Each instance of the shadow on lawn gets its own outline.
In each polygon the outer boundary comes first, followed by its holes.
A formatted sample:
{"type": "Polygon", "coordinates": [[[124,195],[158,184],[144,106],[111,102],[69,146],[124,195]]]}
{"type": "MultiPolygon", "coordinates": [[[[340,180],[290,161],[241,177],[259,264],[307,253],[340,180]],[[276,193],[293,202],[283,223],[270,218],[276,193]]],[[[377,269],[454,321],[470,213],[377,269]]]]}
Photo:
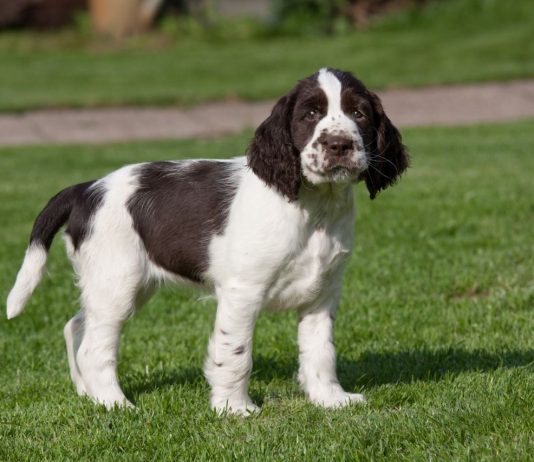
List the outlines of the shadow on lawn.
{"type": "Polygon", "coordinates": [[[142,394],[149,394],[155,391],[175,386],[187,384],[193,385],[203,380],[203,373],[201,368],[195,367],[184,367],[180,369],[159,370],[149,375],[139,375],[132,377],[127,381],[124,381],[124,391],[127,396],[135,399],[142,394]]]}
{"type": "MultiPolygon", "coordinates": [[[[408,383],[419,381],[440,381],[444,376],[456,375],[466,372],[485,372],[503,368],[512,368],[527,367],[534,372],[534,350],[513,350],[490,352],[479,350],[470,351],[456,348],[433,350],[417,350],[385,352],[364,352],[357,361],[338,357],[338,372],[341,384],[349,390],[361,387],[371,387],[385,384],[408,383]]],[[[146,376],[137,377],[125,387],[128,395],[136,397],[140,394],[150,393],[159,389],[186,384],[193,384],[203,381],[203,373],[200,367],[186,367],[181,369],[162,371],[146,376]]],[[[298,368],[297,359],[277,359],[260,355],[254,355],[253,379],[267,384],[276,379],[294,380],[298,368]]]]}
{"type": "MultiPolygon", "coordinates": [[[[456,375],[467,372],[485,372],[503,368],[510,368],[527,367],[534,372],[534,349],[522,350],[511,350],[491,352],[483,350],[468,350],[456,348],[444,348],[435,350],[426,349],[402,351],[385,351],[381,352],[367,351],[362,353],[358,360],[348,359],[342,356],[338,358],[337,365],[338,375],[341,383],[348,389],[354,389],[360,386],[371,387],[385,384],[408,383],[419,381],[439,381],[445,376],[456,375]]],[[[255,378],[266,383],[278,378],[293,379],[296,375],[298,367],[297,358],[290,361],[281,361],[259,355],[254,360],[255,378]]]]}
{"type": "Polygon", "coordinates": [[[485,372],[503,368],[507,369],[512,368],[527,367],[534,372],[534,350],[510,350],[491,352],[483,350],[467,350],[456,348],[448,348],[433,350],[428,349],[388,352],[379,352],[367,351],[362,354],[358,361],[348,360],[341,357],[338,361],[338,370],[341,383],[349,388],[355,386],[377,386],[385,384],[408,383],[419,381],[438,381],[446,376],[457,375],[467,372],[485,372]]]}

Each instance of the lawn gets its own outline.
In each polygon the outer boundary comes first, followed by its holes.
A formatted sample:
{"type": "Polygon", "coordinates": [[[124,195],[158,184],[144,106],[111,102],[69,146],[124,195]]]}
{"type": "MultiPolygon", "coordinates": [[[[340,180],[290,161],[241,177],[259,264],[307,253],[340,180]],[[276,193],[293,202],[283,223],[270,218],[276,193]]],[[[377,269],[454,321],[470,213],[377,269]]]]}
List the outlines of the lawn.
{"type": "Polygon", "coordinates": [[[0,111],[46,107],[120,105],[124,104],[189,105],[209,100],[274,98],[285,92],[296,81],[326,65],[354,71],[372,88],[459,83],[534,77],[534,3],[530,0],[499,1],[491,0],[451,0],[432,5],[419,14],[403,13],[393,15],[368,30],[329,37],[324,36],[233,39],[223,37],[217,40],[190,37],[162,31],[121,44],[107,44],[78,29],[38,35],[16,32],[0,33],[0,111]]]}
{"type": "MultiPolygon", "coordinates": [[[[208,388],[201,371],[215,310],[214,301],[200,299],[194,291],[163,290],[126,326],[121,352],[120,375],[125,392],[137,405],[137,411],[107,411],[76,395],[69,379],[62,335],[63,324],[76,312],[77,294],[60,238],[52,246],[48,274],[20,318],[0,321],[0,460],[278,460],[531,460],[534,456],[534,400],[533,239],[534,199],[532,193],[534,121],[500,125],[405,130],[405,139],[413,154],[413,167],[398,185],[370,202],[361,184],[356,189],[358,208],[357,244],[347,272],[336,332],[339,376],[346,389],[365,393],[369,404],[336,411],[319,410],[306,401],[296,383],[296,313],[263,314],[256,330],[251,397],[264,408],[261,414],[247,419],[218,417],[208,409],[208,388]]],[[[250,134],[213,141],[181,141],[84,147],[74,146],[0,149],[0,295],[4,300],[18,270],[33,219],[47,199],[63,186],[99,176],[127,162],[184,157],[219,157],[242,153],[250,134]]]]}

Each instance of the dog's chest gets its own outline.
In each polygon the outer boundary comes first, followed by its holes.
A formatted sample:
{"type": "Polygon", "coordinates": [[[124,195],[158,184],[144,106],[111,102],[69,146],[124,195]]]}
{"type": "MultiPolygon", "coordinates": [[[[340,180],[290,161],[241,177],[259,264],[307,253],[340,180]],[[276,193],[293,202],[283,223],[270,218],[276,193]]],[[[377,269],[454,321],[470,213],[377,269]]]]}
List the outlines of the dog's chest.
{"type": "Polygon", "coordinates": [[[267,309],[283,309],[298,308],[314,302],[326,288],[330,287],[334,279],[341,277],[344,264],[351,251],[352,243],[352,230],[343,228],[333,229],[319,227],[306,235],[301,246],[293,253],[287,256],[280,268],[275,281],[268,292],[267,309]]]}

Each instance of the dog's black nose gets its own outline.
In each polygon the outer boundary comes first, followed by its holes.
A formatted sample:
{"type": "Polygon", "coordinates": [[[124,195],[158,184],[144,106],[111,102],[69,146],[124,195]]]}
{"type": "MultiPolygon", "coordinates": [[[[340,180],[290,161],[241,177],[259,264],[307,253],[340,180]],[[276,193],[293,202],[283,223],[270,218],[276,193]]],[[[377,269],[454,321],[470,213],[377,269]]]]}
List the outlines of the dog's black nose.
{"type": "Polygon", "coordinates": [[[344,156],[349,154],[353,149],[353,141],[345,137],[337,135],[328,135],[323,139],[321,144],[323,145],[327,153],[337,156],[344,156]]]}

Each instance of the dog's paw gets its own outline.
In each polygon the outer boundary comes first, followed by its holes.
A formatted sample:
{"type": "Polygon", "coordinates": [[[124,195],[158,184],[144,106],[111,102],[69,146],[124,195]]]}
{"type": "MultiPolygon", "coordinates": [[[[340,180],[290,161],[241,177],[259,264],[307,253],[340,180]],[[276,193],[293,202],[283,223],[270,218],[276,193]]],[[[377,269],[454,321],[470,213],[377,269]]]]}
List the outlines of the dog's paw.
{"type": "Polygon", "coordinates": [[[353,404],[366,402],[364,395],[355,393],[348,393],[342,390],[336,391],[328,393],[322,393],[314,396],[310,396],[310,400],[316,405],[323,407],[332,409],[344,407],[353,404]]]}
{"type": "Polygon", "coordinates": [[[129,401],[126,397],[122,396],[115,397],[113,396],[107,396],[93,397],[89,396],[92,401],[97,404],[102,405],[108,410],[121,409],[135,409],[135,405],[129,401]]]}
{"type": "Polygon", "coordinates": [[[249,416],[255,413],[260,413],[260,408],[253,403],[249,398],[244,399],[240,399],[220,400],[212,403],[212,407],[218,414],[223,415],[235,415],[245,417],[249,416]]]}
{"type": "Polygon", "coordinates": [[[77,394],[79,395],[77,396],[83,396],[87,395],[87,392],[84,384],[81,380],[81,379],[74,382],[77,394]]]}

